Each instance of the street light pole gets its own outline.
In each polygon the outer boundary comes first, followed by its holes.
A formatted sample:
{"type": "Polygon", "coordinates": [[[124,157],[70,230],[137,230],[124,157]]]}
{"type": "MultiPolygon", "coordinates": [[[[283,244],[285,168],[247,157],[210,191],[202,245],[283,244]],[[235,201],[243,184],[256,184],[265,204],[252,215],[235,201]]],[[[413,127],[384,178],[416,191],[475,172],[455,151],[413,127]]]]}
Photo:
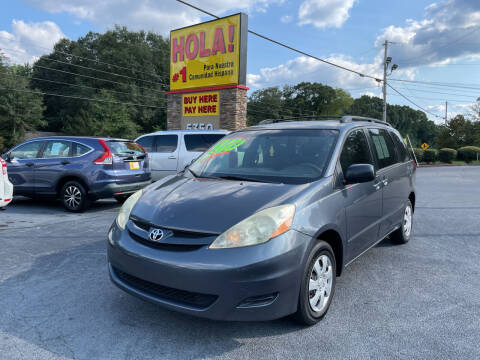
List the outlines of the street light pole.
{"type": "Polygon", "coordinates": [[[385,123],[387,119],[387,98],[386,100],[387,94],[387,71],[388,63],[387,59],[388,57],[387,52],[388,54],[388,40],[385,40],[384,47],[384,66],[383,87],[383,115],[382,119],[385,123]]]}

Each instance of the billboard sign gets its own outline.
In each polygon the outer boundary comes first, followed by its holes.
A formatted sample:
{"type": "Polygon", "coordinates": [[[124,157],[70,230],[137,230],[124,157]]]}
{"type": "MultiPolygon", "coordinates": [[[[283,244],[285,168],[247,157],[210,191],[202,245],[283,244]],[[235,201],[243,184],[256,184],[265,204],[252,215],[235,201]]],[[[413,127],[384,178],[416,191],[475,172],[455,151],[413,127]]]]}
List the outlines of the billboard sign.
{"type": "Polygon", "coordinates": [[[246,61],[248,21],[246,14],[238,14],[199,24],[171,31],[170,36],[170,91],[227,85],[246,85],[246,61]]]}

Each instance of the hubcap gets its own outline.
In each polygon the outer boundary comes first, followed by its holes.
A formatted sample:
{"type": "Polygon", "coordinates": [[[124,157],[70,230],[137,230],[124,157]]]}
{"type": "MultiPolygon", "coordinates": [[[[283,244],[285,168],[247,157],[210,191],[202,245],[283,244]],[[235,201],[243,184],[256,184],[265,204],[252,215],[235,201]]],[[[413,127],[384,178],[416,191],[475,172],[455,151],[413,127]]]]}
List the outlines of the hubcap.
{"type": "Polygon", "coordinates": [[[409,237],[411,232],[412,226],[412,210],[410,206],[408,205],[405,209],[403,226],[403,230],[405,237],[409,237]]]}
{"type": "Polygon", "coordinates": [[[316,312],[321,312],[326,306],[330,297],[332,288],[333,278],[333,274],[332,263],[330,259],[327,255],[320,255],[315,261],[310,275],[309,286],[309,300],[311,309],[316,312]]]}
{"type": "Polygon", "coordinates": [[[64,199],[68,206],[74,208],[79,206],[81,201],[82,196],[81,192],[77,187],[72,185],[72,186],[67,187],[65,191],[64,199]]]}

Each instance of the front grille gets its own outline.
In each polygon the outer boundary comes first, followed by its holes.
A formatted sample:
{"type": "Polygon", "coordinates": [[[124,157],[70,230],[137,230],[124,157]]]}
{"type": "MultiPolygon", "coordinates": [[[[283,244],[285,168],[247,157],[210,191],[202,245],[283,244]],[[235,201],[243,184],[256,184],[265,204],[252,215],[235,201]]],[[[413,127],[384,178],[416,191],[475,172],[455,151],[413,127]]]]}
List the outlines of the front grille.
{"type": "Polygon", "coordinates": [[[168,300],[182,305],[186,305],[200,309],[204,309],[210,306],[216,300],[218,296],[191,292],[168,287],[164,286],[141,279],[126,273],[116,268],[112,267],[114,272],[117,277],[130,286],[143,292],[163,300],[168,300]]]}
{"type": "MultiPolygon", "coordinates": [[[[214,236],[218,236],[220,233],[215,233],[201,232],[184,230],[171,228],[160,226],[161,228],[173,231],[173,236],[177,237],[188,238],[204,238],[214,236]]],[[[131,216],[130,219],[137,227],[142,229],[148,232],[153,227],[159,227],[152,224],[147,221],[131,216]]]]}
{"type": "Polygon", "coordinates": [[[153,242],[138,235],[129,230],[128,232],[130,236],[133,240],[146,246],[154,248],[163,250],[180,251],[192,251],[202,248],[203,244],[196,245],[180,244],[173,244],[157,242],[153,242]]]}

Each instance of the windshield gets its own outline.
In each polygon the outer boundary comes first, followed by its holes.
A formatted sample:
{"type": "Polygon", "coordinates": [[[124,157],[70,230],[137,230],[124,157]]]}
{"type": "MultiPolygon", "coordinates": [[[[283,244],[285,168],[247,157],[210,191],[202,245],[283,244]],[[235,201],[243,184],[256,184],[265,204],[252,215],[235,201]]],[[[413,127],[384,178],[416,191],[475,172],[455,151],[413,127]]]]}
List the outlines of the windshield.
{"type": "Polygon", "coordinates": [[[237,132],[227,136],[215,144],[200,157],[190,168],[194,175],[200,177],[224,178],[235,180],[245,180],[293,184],[299,184],[313,181],[321,177],[328,163],[332,149],[338,135],[338,130],[297,129],[299,130],[262,130],[237,132]]]}

